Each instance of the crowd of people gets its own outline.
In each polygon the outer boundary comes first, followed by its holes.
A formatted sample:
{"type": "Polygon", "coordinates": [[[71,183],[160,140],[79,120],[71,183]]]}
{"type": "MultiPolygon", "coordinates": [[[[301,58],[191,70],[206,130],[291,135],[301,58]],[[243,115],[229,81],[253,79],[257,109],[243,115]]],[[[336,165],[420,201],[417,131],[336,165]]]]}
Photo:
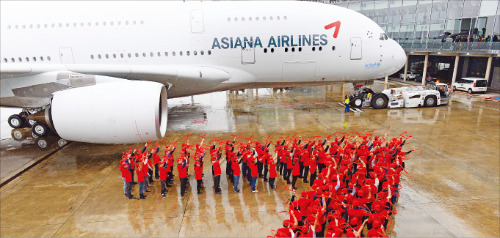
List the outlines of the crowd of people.
{"type": "Polygon", "coordinates": [[[139,184],[139,199],[145,199],[154,176],[161,184],[161,196],[164,197],[174,182],[173,169],[177,169],[180,185],[180,195],[184,197],[188,185],[189,163],[194,163],[194,176],[197,182],[196,192],[201,195],[204,189],[203,180],[203,170],[205,154],[209,153],[214,183],[213,187],[216,194],[221,194],[220,180],[222,173],[221,165],[226,164],[225,173],[235,193],[240,193],[239,184],[241,180],[250,183],[252,192],[258,192],[256,186],[258,178],[263,178],[263,182],[268,182],[271,189],[276,189],[276,180],[279,175],[290,189],[292,195],[289,202],[288,219],[283,222],[283,227],[273,231],[275,237],[334,237],[385,236],[385,230],[389,225],[390,216],[396,213],[394,206],[398,199],[400,187],[400,176],[405,167],[406,156],[414,150],[403,152],[403,147],[409,137],[404,133],[398,137],[389,139],[385,136],[374,136],[372,131],[364,135],[356,134],[337,133],[324,138],[319,137],[305,138],[296,135],[280,139],[273,143],[268,136],[265,142],[254,141],[252,137],[244,139],[235,135],[232,140],[223,140],[213,139],[205,146],[204,136],[200,137],[197,144],[182,143],[178,159],[174,159],[177,141],[168,145],[164,142],[164,156],[159,157],[160,145],[148,143],[141,149],[137,147],[123,153],[121,164],[122,175],[124,182],[124,194],[132,200],[131,187],[135,182],[134,173],[139,184]],[[302,191],[299,199],[295,194],[298,179],[309,186],[312,190],[302,191]]]}

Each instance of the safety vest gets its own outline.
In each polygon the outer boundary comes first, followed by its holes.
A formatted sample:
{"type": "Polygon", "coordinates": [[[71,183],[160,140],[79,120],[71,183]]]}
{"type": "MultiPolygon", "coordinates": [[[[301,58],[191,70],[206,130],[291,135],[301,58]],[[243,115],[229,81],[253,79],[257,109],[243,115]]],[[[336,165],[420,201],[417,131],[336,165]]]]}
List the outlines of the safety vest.
{"type": "Polygon", "coordinates": [[[345,99],[345,104],[349,104],[350,103],[350,99],[348,98],[345,99]]]}

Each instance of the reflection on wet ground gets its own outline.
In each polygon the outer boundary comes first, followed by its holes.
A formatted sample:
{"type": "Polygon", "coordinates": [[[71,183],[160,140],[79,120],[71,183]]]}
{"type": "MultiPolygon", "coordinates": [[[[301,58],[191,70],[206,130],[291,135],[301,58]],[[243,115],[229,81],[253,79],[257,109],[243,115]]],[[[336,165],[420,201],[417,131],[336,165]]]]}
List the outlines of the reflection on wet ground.
{"type": "MultiPolygon", "coordinates": [[[[194,137],[207,133],[207,141],[215,137],[227,139],[236,134],[264,141],[269,135],[275,138],[298,133],[304,136],[328,135],[334,132],[350,132],[376,130],[382,135],[390,125],[389,136],[396,136],[406,131],[413,137],[408,148],[418,148],[424,150],[422,155],[411,154],[406,170],[411,174],[402,176],[403,187],[394,224],[390,231],[391,236],[431,237],[454,236],[499,236],[499,214],[500,103],[457,94],[449,106],[428,108],[380,110],[364,109],[358,113],[343,114],[343,108],[338,103],[343,97],[342,85],[321,87],[299,88],[282,91],[270,89],[223,92],[169,100],[169,121],[166,142],[175,141],[192,132],[194,137]]],[[[204,183],[208,190],[202,195],[195,194],[195,178],[190,179],[192,191],[182,199],[179,195],[179,183],[177,179],[165,199],[160,198],[158,182],[154,184],[146,200],[129,200],[124,197],[119,162],[122,151],[128,150],[130,145],[95,145],[73,142],[1,189],[0,200],[0,236],[183,236],[187,237],[268,236],[271,230],[280,227],[286,216],[282,212],[291,193],[282,189],[286,185],[279,179],[277,191],[269,190],[267,184],[259,180],[258,187],[259,193],[251,193],[248,182],[243,184],[242,193],[237,194],[228,188],[226,177],[221,178],[222,195],[213,194],[210,167],[205,165],[204,183]]],[[[29,158],[41,156],[48,151],[21,147],[17,141],[2,141],[1,153],[2,159],[29,158]]],[[[383,90],[383,84],[376,83],[371,87],[376,91],[383,90]]],[[[133,193],[137,196],[138,187],[134,186],[133,193]]],[[[299,183],[299,191],[307,187],[299,183]]],[[[346,91],[352,90],[352,86],[346,86],[346,91]]]]}

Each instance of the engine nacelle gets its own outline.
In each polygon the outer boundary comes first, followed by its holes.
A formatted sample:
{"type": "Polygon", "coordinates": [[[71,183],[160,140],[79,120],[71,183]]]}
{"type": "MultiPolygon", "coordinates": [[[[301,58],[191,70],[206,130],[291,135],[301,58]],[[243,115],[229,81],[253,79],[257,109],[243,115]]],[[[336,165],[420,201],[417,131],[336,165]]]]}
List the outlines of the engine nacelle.
{"type": "Polygon", "coordinates": [[[168,116],[167,93],[164,85],[155,82],[135,81],[105,83],[84,87],[70,89],[54,93],[50,110],[51,124],[60,137],[72,141],[108,144],[120,144],[142,142],[161,139],[165,136],[168,116]]]}

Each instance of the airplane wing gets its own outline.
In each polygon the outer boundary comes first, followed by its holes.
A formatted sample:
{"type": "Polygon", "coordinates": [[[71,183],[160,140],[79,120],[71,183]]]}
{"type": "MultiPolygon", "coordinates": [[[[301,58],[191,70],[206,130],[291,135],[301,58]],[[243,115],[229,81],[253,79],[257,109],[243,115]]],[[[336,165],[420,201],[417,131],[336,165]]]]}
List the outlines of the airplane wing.
{"type": "Polygon", "coordinates": [[[100,82],[99,78],[105,78],[104,81],[121,80],[129,80],[152,81],[166,85],[168,90],[168,94],[173,96],[191,94],[197,91],[203,92],[212,88],[229,79],[231,75],[225,71],[214,66],[157,65],[82,65],[78,64],[62,65],[26,64],[1,64],[0,73],[2,88],[1,102],[2,106],[32,107],[38,107],[41,105],[32,105],[36,98],[50,98],[52,93],[70,88],[89,86],[100,82]],[[20,105],[25,103],[31,105],[20,105]],[[12,99],[15,103],[10,103],[12,99]],[[13,100],[12,97],[18,98],[13,100]]]}

